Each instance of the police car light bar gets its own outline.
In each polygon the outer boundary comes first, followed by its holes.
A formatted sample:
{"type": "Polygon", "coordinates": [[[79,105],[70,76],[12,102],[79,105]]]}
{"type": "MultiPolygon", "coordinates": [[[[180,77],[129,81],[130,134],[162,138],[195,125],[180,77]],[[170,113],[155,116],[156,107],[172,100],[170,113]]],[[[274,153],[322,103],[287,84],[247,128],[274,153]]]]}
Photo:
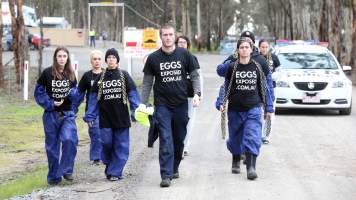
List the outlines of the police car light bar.
{"type": "Polygon", "coordinates": [[[328,42],[324,41],[314,40],[276,40],[276,45],[279,46],[296,45],[296,44],[305,45],[318,45],[326,47],[328,47],[328,42]]]}

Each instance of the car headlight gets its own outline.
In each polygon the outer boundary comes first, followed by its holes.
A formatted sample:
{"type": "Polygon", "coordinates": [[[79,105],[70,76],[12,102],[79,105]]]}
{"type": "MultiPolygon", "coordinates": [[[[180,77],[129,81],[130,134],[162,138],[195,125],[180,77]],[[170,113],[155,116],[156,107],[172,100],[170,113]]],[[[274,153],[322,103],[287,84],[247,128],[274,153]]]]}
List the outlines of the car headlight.
{"type": "Polygon", "coordinates": [[[333,83],[332,88],[344,88],[345,86],[345,82],[343,81],[337,81],[333,83]]]}
{"type": "Polygon", "coordinates": [[[284,81],[277,81],[276,83],[276,87],[284,87],[289,88],[290,87],[288,82],[284,81]]]}

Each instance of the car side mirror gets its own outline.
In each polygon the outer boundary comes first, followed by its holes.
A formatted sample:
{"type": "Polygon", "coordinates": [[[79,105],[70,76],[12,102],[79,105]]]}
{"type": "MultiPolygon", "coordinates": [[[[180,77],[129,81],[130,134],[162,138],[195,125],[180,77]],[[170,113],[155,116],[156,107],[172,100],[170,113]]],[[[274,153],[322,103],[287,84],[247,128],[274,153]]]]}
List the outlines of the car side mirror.
{"type": "Polygon", "coordinates": [[[352,67],[350,66],[342,66],[343,71],[351,71],[352,69],[352,67]]]}

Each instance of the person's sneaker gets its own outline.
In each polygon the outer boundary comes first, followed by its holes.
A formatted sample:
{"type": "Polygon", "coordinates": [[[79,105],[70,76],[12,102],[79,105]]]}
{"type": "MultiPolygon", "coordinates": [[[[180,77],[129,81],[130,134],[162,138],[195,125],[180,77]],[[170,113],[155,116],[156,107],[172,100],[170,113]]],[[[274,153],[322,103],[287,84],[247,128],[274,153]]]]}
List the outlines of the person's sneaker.
{"type": "Polygon", "coordinates": [[[165,178],[164,180],[163,178],[160,184],[160,187],[169,187],[171,184],[171,180],[169,178],[165,178]]]}
{"type": "Polygon", "coordinates": [[[92,164],[93,165],[100,165],[100,161],[101,160],[97,159],[93,161],[92,164]]]}
{"type": "Polygon", "coordinates": [[[178,179],[179,177],[179,172],[177,172],[173,174],[172,178],[174,179],[178,179]]]}
{"type": "Polygon", "coordinates": [[[269,144],[269,142],[268,138],[262,138],[262,143],[265,144],[269,144]]]}
{"type": "Polygon", "coordinates": [[[112,181],[118,181],[120,178],[121,177],[111,176],[110,176],[109,180],[112,181]]]}
{"type": "Polygon", "coordinates": [[[65,174],[67,175],[63,175],[63,178],[68,181],[73,181],[74,177],[73,179],[73,175],[69,174],[65,174]]]}

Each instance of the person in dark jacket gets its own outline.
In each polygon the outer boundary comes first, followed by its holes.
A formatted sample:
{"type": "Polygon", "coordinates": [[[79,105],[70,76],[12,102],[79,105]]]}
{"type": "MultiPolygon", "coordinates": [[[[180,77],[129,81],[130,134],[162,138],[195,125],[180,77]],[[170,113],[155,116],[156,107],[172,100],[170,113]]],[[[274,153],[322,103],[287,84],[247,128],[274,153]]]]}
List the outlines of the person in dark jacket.
{"type": "MultiPolygon", "coordinates": [[[[77,103],[76,107],[78,107],[81,102],[86,98],[85,112],[88,108],[88,99],[94,83],[100,76],[102,71],[102,52],[98,50],[92,50],[90,57],[91,67],[92,69],[84,73],[79,83],[78,88],[78,96],[77,103]]],[[[88,129],[90,140],[89,159],[96,165],[100,164],[102,147],[100,137],[99,120],[98,117],[88,129]]]]}
{"type": "MultiPolygon", "coordinates": [[[[260,64],[253,58],[251,54],[253,50],[253,44],[250,39],[243,37],[237,41],[237,55],[235,61],[227,65],[226,69],[217,71],[219,76],[225,77],[225,94],[223,104],[219,110],[224,111],[226,102],[228,102],[228,118],[229,138],[227,142],[227,147],[232,155],[232,173],[240,173],[240,165],[241,155],[245,153],[246,159],[247,178],[253,180],[257,178],[256,167],[256,161],[259,154],[261,143],[261,136],[262,126],[261,117],[263,113],[262,108],[263,106],[267,116],[274,112],[273,107],[273,101],[272,97],[269,93],[266,78],[266,73],[260,64]]],[[[268,71],[267,76],[271,73],[268,71]]]]}
{"type": "Polygon", "coordinates": [[[108,66],[103,71],[98,80],[94,84],[89,97],[88,109],[85,114],[84,121],[88,123],[91,127],[99,116],[99,123],[102,146],[102,161],[105,165],[105,174],[107,179],[111,181],[117,181],[122,178],[122,173],[129,156],[129,128],[131,125],[129,110],[129,105],[132,115],[140,103],[140,98],[136,88],[136,86],[130,75],[125,71],[119,68],[119,55],[116,49],[112,48],[106,51],[105,60],[108,66]]]}
{"type": "Polygon", "coordinates": [[[43,118],[43,123],[45,135],[45,147],[48,160],[48,169],[47,182],[51,185],[55,185],[61,182],[62,177],[69,181],[73,181],[73,173],[74,163],[77,151],[78,137],[73,103],[77,95],[76,77],[72,68],[68,50],[64,47],[57,47],[54,53],[52,66],[45,69],[41,74],[35,86],[34,95],[36,102],[44,109],[43,118]]]}
{"type": "MultiPolygon", "coordinates": [[[[277,56],[269,51],[269,44],[267,40],[265,39],[261,39],[259,42],[259,44],[260,54],[265,58],[270,70],[271,70],[272,73],[275,72],[276,68],[280,66],[280,62],[277,56]]],[[[265,144],[269,144],[269,137],[272,130],[272,126],[274,119],[274,114],[264,119],[262,135],[262,142],[265,144]]],[[[275,83],[273,80],[273,85],[275,88],[275,83]]]]}

